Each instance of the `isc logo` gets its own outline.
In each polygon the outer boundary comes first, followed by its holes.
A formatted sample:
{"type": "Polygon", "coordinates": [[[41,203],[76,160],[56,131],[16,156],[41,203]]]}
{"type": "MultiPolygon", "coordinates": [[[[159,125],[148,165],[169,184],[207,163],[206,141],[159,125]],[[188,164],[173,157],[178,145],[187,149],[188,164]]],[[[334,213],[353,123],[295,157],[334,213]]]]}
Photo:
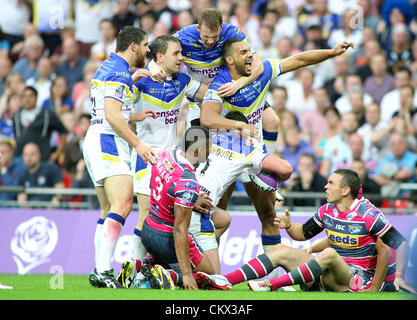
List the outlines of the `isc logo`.
{"type": "Polygon", "coordinates": [[[346,234],[330,231],[328,229],[327,233],[330,244],[336,245],[341,247],[344,248],[357,248],[358,246],[358,236],[346,234]]]}

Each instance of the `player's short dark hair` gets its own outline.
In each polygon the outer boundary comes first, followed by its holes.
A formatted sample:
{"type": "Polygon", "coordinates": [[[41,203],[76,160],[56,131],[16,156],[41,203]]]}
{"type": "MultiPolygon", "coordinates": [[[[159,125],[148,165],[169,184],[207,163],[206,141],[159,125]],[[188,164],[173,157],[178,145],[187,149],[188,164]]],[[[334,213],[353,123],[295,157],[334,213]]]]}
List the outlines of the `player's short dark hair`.
{"type": "Polygon", "coordinates": [[[116,46],[116,52],[121,52],[125,51],[129,47],[132,42],[139,44],[147,37],[147,33],[142,29],[138,27],[128,26],[123,26],[117,35],[116,46]]]}
{"type": "Polygon", "coordinates": [[[24,90],[26,91],[27,90],[32,91],[37,98],[38,94],[38,91],[32,86],[26,86],[24,90]]]}
{"type": "Polygon", "coordinates": [[[232,45],[235,43],[243,41],[242,39],[235,37],[233,37],[224,42],[223,46],[222,47],[222,56],[224,60],[226,56],[230,56],[231,55],[230,50],[232,45]]]}
{"type": "Polygon", "coordinates": [[[165,54],[167,51],[170,42],[172,42],[176,43],[181,46],[181,43],[179,39],[175,37],[168,35],[161,35],[154,39],[149,46],[150,51],[152,56],[152,58],[155,62],[157,59],[157,53],[160,53],[165,54]]]}
{"type": "Polygon", "coordinates": [[[184,135],[183,142],[183,147],[185,152],[187,152],[189,148],[193,145],[198,142],[200,143],[205,142],[203,145],[205,145],[210,141],[211,135],[208,129],[204,127],[200,126],[190,126],[186,131],[184,135]],[[205,141],[201,141],[202,138],[205,141]]]}
{"type": "Polygon", "coordinates": [[[199,26],[205,25],[206,26],[212,31],[216,30],[216,31],[222,26],[223,20],[222,14],[219,9],[213,8],[206,8],[199,13],[197,18],[197,22],[199,26]]]}
{"type": "Polygon", "coordinates": [[[247,118],[246,117],[242,112],[238,111],[229,111],[225,116],[226,119],[234,120],[243,122],[248,124],[249,123],[247,118]]]}
{"type": "Polygon", "coordinates": [[[359,193],[360,188],[361,184],[360,178],[356,172],[350,169],[339,169],[335,171],[334,170],[334,174],[338,174],[342,176],[342,179],[340,185],[342,187],[349,187],[351,191],[350,192],[351,195],[353,199],[356,199],[359,193]]]}

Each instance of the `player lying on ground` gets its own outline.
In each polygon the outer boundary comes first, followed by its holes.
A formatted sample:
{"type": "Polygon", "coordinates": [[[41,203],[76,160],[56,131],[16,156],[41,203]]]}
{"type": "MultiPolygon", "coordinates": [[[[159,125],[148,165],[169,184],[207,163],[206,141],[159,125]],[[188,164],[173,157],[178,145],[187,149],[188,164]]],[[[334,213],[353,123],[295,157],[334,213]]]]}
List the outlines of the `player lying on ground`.
{"type": "Polygon", "coordinates": [[[305,241],[315,236],[325,229],[332,247],[325,249],[316,256],[309,254],[304,250],[296,249],[279,244],[265,254],[256,257],[237,270],[226,275],[210,275],[203,273],[197,273],[197,280],[202,287],[209,289],[231,290],[233,285],[242,282],[261,278],[268,274],[277,266],[281,266],[290,273],[269,280],[249,281],[250,289],[258,291],[268,291],[275,290],[283,286],[299,284],[302,290],[316,290],[341,292],[348,291],[360,291],[370,288],[375,272],[377,257],[375,253],[375,247],[378,238],[396,250],[398,255],[396,260],[398,271],[404,273],[408,259],[408,244],[405,238],[393,227],[379,210],[357,198],[360,186],[359,176],[353,171],[348,169],[335,170],[325,187],[327,202],[304,224],[292,223],[289,214],[276,216],[275,223],[282,229],[286,229],[291,238],[298,241],[305,241]]]}

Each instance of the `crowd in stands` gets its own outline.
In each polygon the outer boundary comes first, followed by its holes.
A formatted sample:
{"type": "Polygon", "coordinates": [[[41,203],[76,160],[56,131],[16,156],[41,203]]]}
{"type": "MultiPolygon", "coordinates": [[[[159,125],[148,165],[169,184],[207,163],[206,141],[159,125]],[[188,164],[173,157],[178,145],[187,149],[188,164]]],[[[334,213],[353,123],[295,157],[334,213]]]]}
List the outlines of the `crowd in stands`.
{"type": "MultiPolygon", "coordinates": [[[[384,196],[398,196],[408,200],[405,205],[417,207],[416,191],[400,189],[400,183],[417,183],[417,0],[409,0],[147,0],[0,0],[0,186],[92,187],[82,156],[82,142],[89,125],[90,100],[89,83],[100,63],[109,57],[115,46],[116,33],[125,25],[139,26],[149,33],[149,41],[162,34],[171,34],[185,26],[195,23],[198,12],[207,7],[217,7],[223,14],[224,21],[235,25],[245,32],[252,47],[263,59],[274,58],[282,59],[305,50],[331,48],[345,39],[356,46],[346,54],[313,66],[282,75],[272,82],[267,100],[281,118],[276,152],[294,166],[294,176],[282,187],[289,191],[322,191],[329,174],[339,168],[352,168],[360,175],[365,193],[375,193],[384,196]]],[[[41,200],[46,196],[0,193],[0,200],[41,200]]],[[[309,200],[299,199],[297,205],[310,205],[309,200]]],[[[51,195],[47,200],[63,201],[51,195]]]]}

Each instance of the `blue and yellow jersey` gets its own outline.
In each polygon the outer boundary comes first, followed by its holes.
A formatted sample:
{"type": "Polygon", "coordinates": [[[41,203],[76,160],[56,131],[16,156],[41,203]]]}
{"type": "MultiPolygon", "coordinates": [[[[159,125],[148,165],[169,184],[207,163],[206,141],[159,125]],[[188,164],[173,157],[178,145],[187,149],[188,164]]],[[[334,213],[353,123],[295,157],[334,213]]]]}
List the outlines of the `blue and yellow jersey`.
{"type": "Polygon", "coordinates": [[[134,106],[134,113],[138,113],[145,109],[151,109],[155,111],[158,117],[157,119],[149,117],[142,121],[137,123],[137,134],[141,141],[151,146],[154,150],[158,152],[164,149],[175,147],[177,143],[177,138],[176,127],[181,105],[184,95],[190,98],[193,98],[202,84],[184,73],[177,73],[173,78],[168,78],[162,83],[153,81],[150,77],[143,78],[133,85],[138,93],[139,91],[139,100],[134,106]]]}
{"type": "Polygon", "coordinates": [[[223,43],[228,40],[236,37],[248,42],[246,35],[235,26],[223,22],[221,32],[217,42],[213,48],[206,49],[201,41],[199,32],[196,24],[188,26],[175,33],[174,37],[178,38],[181,42],[183,59],[187,69],[187,73],[192,77],[203,83],[210,83],[220,70],[223,64],[222,53],[221,54],[223,43]]]}
{"type": "Polygon", "coordinates": [[[196,172],[197,180],[200,186],[200,192],[207,192],[213,201],[215,207],[226,190],[239,176],[243,172],[248,168],[260,169],[262,161],[268,154],[245,143],[240,137],[236,136],[234,130],[229,131],[219,131],[212,137],[212,148],[206,162],[199,165],[196,172]]]}
{"type": "Polygon", "coordinates": [[[131,76],[129,72],[129,65],[126,60],[125,60],[113,52],[108,60],[103,62],[93,77],[90,84],[91,98],[91,128],[94,130],[98,130],[102,133],[112,134],[116,134],[112,127],[105,118],[104,99],[107,98],[111,98],[121,102],[123,106],[121,111],[127,123],[129,120],[129,115],[131,111],[138,92],[135,93],[131,76]]]}
{"type": "MultiPolygon", "coordinates": [[[[267,93],[272,80],[281,73],[281,67],[278,59],[268,59],[263,62],[264,68],[264,72],[252,83],[236,92],[235,95],[229,97],[223,98],[218,95],[218,89],[224,84],[233,81],[229,71],[227,67],[222,68],[210,85],[204,98],[204,101],[214,101],[219,102],[222,106],[221,115],[225,115],[230,111],[241,111],[247,118],[249,123],[258,127],[260,133],[262,133],[262,116],[267,93]]],[[[255,145],[259,148],[263,148],[262,142],[255,141],[255,145]]]]}

